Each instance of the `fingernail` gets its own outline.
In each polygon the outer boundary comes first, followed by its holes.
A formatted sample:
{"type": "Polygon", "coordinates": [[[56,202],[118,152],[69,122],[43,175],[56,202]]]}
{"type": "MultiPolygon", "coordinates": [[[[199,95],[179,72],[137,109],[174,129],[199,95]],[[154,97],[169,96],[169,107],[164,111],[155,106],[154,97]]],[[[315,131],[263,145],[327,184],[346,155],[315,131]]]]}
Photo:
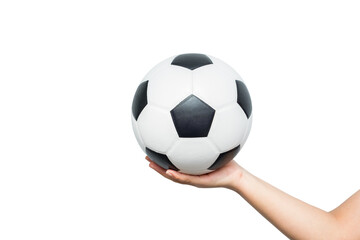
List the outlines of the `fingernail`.
{"type": "Polygon", "coordinates": [[[166,171],[166,174],[170,176],[170,177],[174,177],[173,176],[170,171],[166,171]]]}

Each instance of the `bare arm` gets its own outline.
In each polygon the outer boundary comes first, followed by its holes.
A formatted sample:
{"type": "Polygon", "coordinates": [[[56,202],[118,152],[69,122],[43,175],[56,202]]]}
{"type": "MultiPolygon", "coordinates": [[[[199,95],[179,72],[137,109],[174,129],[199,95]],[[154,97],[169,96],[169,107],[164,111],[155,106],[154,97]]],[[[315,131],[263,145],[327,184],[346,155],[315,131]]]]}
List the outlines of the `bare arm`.
{"type": "Polygon", "coordinates": [[[329,240],[334,239],[338,240],[345,239],[360,239],[360,191],[357,192],[337,208],[330,212],[327,212],[306,203],[285,193],[260,179],[256,177],[241,167],[234,161],[232,161],[222,168],[211,173],[199,176],[193,176],[184,174],[171,170],[165,170],[155,164],[149,158],[151,167],[165,177],[176,182],[201,187],[224,187],[233,190],[239,194],[261,214],[285,235],[291,239],[324,239],[329,240]]]}
{"type": "Polygon", "coordinates": [[[285,235],[291,239],[325,239],[329,240],[334,239],[338,240],[343,239],[360,239],[360,190],[332,212],[327,212],[306,203],[283,192],[244,170],[240,181],[235,182],[234,190],[238,193],[258,211],[285,235]],[[354,214],[357,209],[357,215],[354,214]]]}

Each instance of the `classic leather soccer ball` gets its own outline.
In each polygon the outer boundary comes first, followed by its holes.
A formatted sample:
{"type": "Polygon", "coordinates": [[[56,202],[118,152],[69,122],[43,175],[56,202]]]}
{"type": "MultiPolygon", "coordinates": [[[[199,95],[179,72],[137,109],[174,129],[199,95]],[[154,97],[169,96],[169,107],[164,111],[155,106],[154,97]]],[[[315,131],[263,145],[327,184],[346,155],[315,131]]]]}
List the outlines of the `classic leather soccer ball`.
{"type": "Polygon", "coordinates": [[[243,146],[250,132],[252,120],[252,108],[251,99],[247,88],[240,76],[229,65],[214,57],[202,54],[189,53],[171,57],[156,65],[144,78],[136,90],[132,105],[132,125],[138,143],[151,160],[166,169],[173,169],[186,173],[196,175],[207,173],[220,168],[233,159],[243,146]]]}

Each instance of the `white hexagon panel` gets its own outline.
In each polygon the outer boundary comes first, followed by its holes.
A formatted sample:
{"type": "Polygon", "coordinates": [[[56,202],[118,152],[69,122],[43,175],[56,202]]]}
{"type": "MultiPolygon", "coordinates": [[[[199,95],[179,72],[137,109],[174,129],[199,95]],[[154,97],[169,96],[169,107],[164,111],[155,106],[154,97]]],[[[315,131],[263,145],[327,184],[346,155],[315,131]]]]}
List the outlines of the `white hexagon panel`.
{"type": "Polygon", "coordinates": [[[204,174],[222,167],[234,158],[244,144],[251,128],[252,116],[252,108],[251,99],[247,87],[240,77],[230,66],[218,59],[204,54],[192,53],[188,54],[182,54],[168,59],[155,66],[145,77],[136,90],[132,106],[132,122],[135,135],[140,146],[153,162],[165,169],[171,169],[190,174],[204,174]]]}
{"type": "Polygon", "coordinates": [[[237,93],[235,80],[228,71],[222,71],[217,65],[211,64],[198,69],[193,73],[193,93],[201,99],[212,107],[216,109],[220,108],[226,105],[236,101],[237,93]]]}
{"type": "Polygon", "coordinates": [[[222,70],[219,71],[225,72],[233,79],[235,79],[243,81],[241,77],[231,66],[217,58],[213,57],[211,57],[213,64],[217,66],[217,67],[222,70]]]}
{"type": "Polygon", "coordinates": [[[163,69],[168,67],[171,63],[172,62],[174,57],[170,57],[172,58],[168,58],[162,61],[156,65],[150,70],[148,72],[144,77],[142,81],[140,82],[149,81],[147,80],[152,79],[156,78],[154,76],[163,69]]]}
{"type": "Polygon", "coordinates": [[[165,110],[155,106],[148,104],[144,109],[139,117],[137,121],[137,125],[143,141],[145,146],[149,148],[153,149],[160,153],[165,153],[173,144],[178,138],[172,119],[169,112],[165,110]]]}
{"type": "Polygon", "coordinates": [[[145,145],[142,139],[141,135],[139,131],[137,122],[133,116],[132,115],[131,121],[132,119],[132,125],[135,136],[138,143],[142,150],[145,151],[145,145]]]}
{"type": "Polygon", "coordinates": [[[244,112],[237,103],[234,102],[216,111],[212,126],[208,136],[211,139],[221,152],[224,152],[241,144],[247,129],[249,122],[244,112]]]}
{"type": "Polygon", "coordinates": [[[240,144],[241,146],[242,147],[243,147],[250,133],[250,132],[252,125],[252,121],[253,115],[251,115],[248,121],[247,127],[244,135],[242,139],[240,144]]]}
{"type": "Polygon", "coordinates": [[[149,82],[148,89],[148,99],[149,103],[158,106],[160,106],[166,109],[171,110],[175,106],[182,100],[192,93],[192,76],[191,72],[183,68],[178,67],[170,65],[166,68],[162,68],[162,70],[157,72],[149,82]]]}
{"type": "Polygon", "coordinates": [[[205,138],[183,138],[178,140],[169,151],[167,155],[170,160],[180,171],[185,172],[189,174],[202,174],[207,173],[213,171],[208,169],[215,161],[219,155],[217,148],[213,145],[209,139],[205,138]]]}

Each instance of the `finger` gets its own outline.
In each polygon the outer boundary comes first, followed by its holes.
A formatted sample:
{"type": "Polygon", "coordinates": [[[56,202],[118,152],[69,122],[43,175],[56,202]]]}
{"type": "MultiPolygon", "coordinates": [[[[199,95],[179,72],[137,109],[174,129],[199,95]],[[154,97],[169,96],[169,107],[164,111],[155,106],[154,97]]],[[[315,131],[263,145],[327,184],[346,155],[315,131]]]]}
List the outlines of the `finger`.
{"type": "Polygon", "coordinates": [[[156,170],[161,173],[165,174],[166,170],[158,165],[154,162],[150,162],[149,165],[149,166],[155,170],[156,170]]]}
{"type": "Polygon", "coordinates": [[[150,162],[152,162],[152,160],[147,156],[144,158],[150,162]]]}
{"type": "Polygon", "coordinates": [[[161,175],[166,178],[170,179],[168,175],[166,174],[166,170],[161,167],[155,163],[154,162],[150,162],[149,167],[150,167],[160,174],[161,175]]]}
{"type": "Polygon", "coordinates": [[[204,184],[202,180],[199,176],[195,176],[181,173],[170,169],[166,170],[150,160],[149,166],[161,175],[166,178],[178,183],[184,184],[188,184],[196,186],[200,186],[204,184]]]}
{"type": "Polygon", "coordinates": [[[179,183],[186,184],[195,185],[201,185],[202,183],[201,177],[192,175],[185,174],[175,171],[171,170],[167,170],[166,173],[169,177],[170,175],[170,179],[179,183]]]}

